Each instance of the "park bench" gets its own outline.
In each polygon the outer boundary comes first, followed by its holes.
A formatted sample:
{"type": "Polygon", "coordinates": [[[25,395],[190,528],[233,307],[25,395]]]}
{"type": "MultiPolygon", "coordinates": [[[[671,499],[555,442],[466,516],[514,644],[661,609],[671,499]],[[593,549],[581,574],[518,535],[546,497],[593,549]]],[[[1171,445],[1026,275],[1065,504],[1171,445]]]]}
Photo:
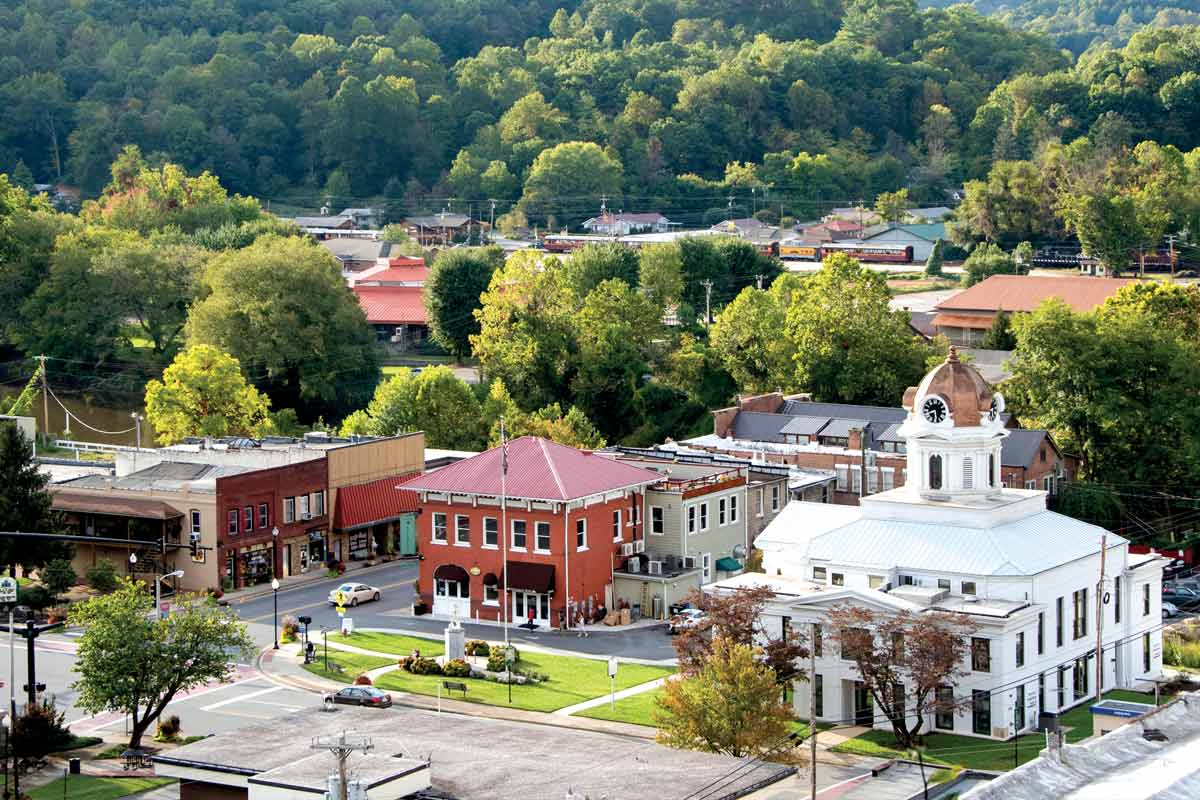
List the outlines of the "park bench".
{"type": "Polygon", "coordinates": [[[461,692],[464,697],[467,695],[468,689],[466,683],[457,681],[443,681],[442,685],[447,692],[456,691],[461,692]]]}

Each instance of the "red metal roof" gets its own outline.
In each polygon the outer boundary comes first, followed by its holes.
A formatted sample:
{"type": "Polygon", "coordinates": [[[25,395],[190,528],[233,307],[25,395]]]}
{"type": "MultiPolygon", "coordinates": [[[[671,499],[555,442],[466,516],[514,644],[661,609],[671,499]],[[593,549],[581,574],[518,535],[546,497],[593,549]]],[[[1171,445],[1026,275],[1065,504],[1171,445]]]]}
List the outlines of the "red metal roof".
{"type": "Polygon", "coordinates": [[[1101,305],[1121,288],[1135,280],[1080,276],[1061,277],[1053,276],[1034,276],[994,275],[938,304],[935,309],[940,312],[971,311],[987,311],[1032,312],[1047,298],[1056,297],[1062,300],[1076,312],[1089,312],[1101,305]]]}
{"type": "Polygon", "coordinates": [[[351,287],[371,324],[427,324],[427,315],[423,300],[422,288],[410,286],[356,286],[351,287]]]}
{"type": "Polygon", "coordinates": [[[403,475],[392,476],[365,483],[342,487],[337,491],[333,525],[335,529],[345,530],[395,519],[403,514],[415,512],[419,509],[419,498],[416,492],[396,487],[418,477],[421,473],[414,472],[403,475]]]}
{"type": "Polygon", "coordinates": [[[406,263],[396,264],[394,260],[386,265],[373,267],[353,275],[353,281],[355,285],[382,285],[402,283],[416,283],[423,284],[428,276],[428,269],[422,260],[405,259],[406,263]],[[413,261],[417,263],[407,263],[413,261]]]}
{"type": "MultiPolygon", "coordinates": [[[[658,473],[536,437],[521,437],[508,443],[507,496],[513,498],[558,501],[576,500],[611,491],[654,484],[663,480],[658,473]]],[[[501,495],[501,448],[493,449],[420,476],[405,485],[410,489],[434,492],[448,492],[471,495],[496,496],[501,495]]]]}

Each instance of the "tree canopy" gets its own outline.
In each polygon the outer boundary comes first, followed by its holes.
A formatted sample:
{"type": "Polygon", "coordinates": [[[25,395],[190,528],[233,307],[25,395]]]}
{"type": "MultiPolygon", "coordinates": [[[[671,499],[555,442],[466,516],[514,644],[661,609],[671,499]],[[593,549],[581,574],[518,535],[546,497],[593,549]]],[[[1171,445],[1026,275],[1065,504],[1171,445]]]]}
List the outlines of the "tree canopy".
{"type": "Polygon", "coordinates": [[[209,345],[195,345],[180,353],[164,372],[161,380],[151,380],[146,387],[145,400],[147,419],[157,432],[157,440],[165,446],[191,436],[241,436],[258,437],[269,429],[269,401],[255,388],[247,383],[235,358],[209,345]]]}

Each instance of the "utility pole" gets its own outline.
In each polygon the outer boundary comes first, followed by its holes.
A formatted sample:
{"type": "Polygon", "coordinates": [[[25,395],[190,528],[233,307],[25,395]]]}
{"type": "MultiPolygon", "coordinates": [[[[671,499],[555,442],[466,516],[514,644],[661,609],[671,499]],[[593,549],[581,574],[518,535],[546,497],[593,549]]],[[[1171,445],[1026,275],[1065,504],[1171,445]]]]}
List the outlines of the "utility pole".
{"type": "Polygon", "coordinates": [[[813,621],[810,625],[810,639],[809,648],[810,652],[809,691],[809,721],[810,729],[809,733],[810,747],[810,800],[816,800],[817,794],[817,778],[816,774],[817,762],[817,732],[816,709],[816,659],[817,623],[813,621]]]}
{"type": "Polygon", "coordinates": [[[46,361],[47,357],[44,355],[39,355],[34,358],[40,362],[40,371],[43,394],[43,434],[48,442],[50,428],[48,416],[48,388],[46,368],[46,361]]]}
{"type": "Polygon", "coordinates": [[[1100,546],[1100,575],[1097,587],[1096,607],[1097,611],[1096,628],[1097,632],[1096,647],[1096,694],[1097,702],[1102,701],[1103,669],[1103,643],[1104,601],[1106,554],[1106,542],[1107,530],[1101,533],[1100,546]]]}
{"type": "Polygon", "coordinates": [[[861,198],[857,201],[857,207],[859,218],[859,228],[857,232],[857,237],[861,240],[863,236],[864,210],[863,201],[861,198]]]}
{"type": "Polygon", "coordinates": [[[763,280],[765,276],[759,272],[756,276],[756,286],[758,290],[762,290],[763,286],[763,280]]]}
{"type": "Polygon", "coordinates": [[[1166,237],[1169,248],[1169,265],[1171,282],[1174,283],[1175,263],[1175,252],[1174,247],[1176,236],[1175,234],[1170,234],[1166,237]]]}
{"type": "Polygon", "coordinates": [[[325,750],[330,752],[336,757],[339,782],[339,795],[338,800],[348,800],[347,770],[346,766],[349,755],[356,750],[366,754],[375,747],[370,737],[353,735],[349,736],[344,731],[336,736],[319,736],[314,738],[310,745],[310,749],[317,750],[325,750]]]}
{"type": "Polygon", "coordinates": [[[494,241],[495,219],[495,210],[497,201],[495,199],[489,198],[490,207],[489,230],[489,239],[494,241]]]}
{"type": "Polygon", "coordinates": [[[713,285],[713,281],[706,279],[700,283],[705,288],[706,294],[706,305],[705,326],[707,331],[710,324],[711,318],[711,296],[713,285]]]}
{"type": "Polygon", "coordinates": [[[730,194],[727,198],[727,220],[732,220],[734,195],[730,194]]]}

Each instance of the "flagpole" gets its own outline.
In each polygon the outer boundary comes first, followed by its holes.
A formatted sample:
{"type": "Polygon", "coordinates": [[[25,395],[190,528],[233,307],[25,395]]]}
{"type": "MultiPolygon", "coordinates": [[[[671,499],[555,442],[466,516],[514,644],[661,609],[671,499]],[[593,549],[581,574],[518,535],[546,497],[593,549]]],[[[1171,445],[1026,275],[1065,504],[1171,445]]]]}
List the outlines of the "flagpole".
{"type": "Polygon", "coordinates": [[[506,654],[509,644],[509,627],[510,599],[508,593],[507,570],[507,544],[508,536],[506,483],[507,467],[507,448],[505,424],[502,416],[500,422],[501,450],[501,506],[502,520],[501,524],[502,554],[502,575],[503,589],[501,601],[503,617],[504,638],[506,654]]]}

